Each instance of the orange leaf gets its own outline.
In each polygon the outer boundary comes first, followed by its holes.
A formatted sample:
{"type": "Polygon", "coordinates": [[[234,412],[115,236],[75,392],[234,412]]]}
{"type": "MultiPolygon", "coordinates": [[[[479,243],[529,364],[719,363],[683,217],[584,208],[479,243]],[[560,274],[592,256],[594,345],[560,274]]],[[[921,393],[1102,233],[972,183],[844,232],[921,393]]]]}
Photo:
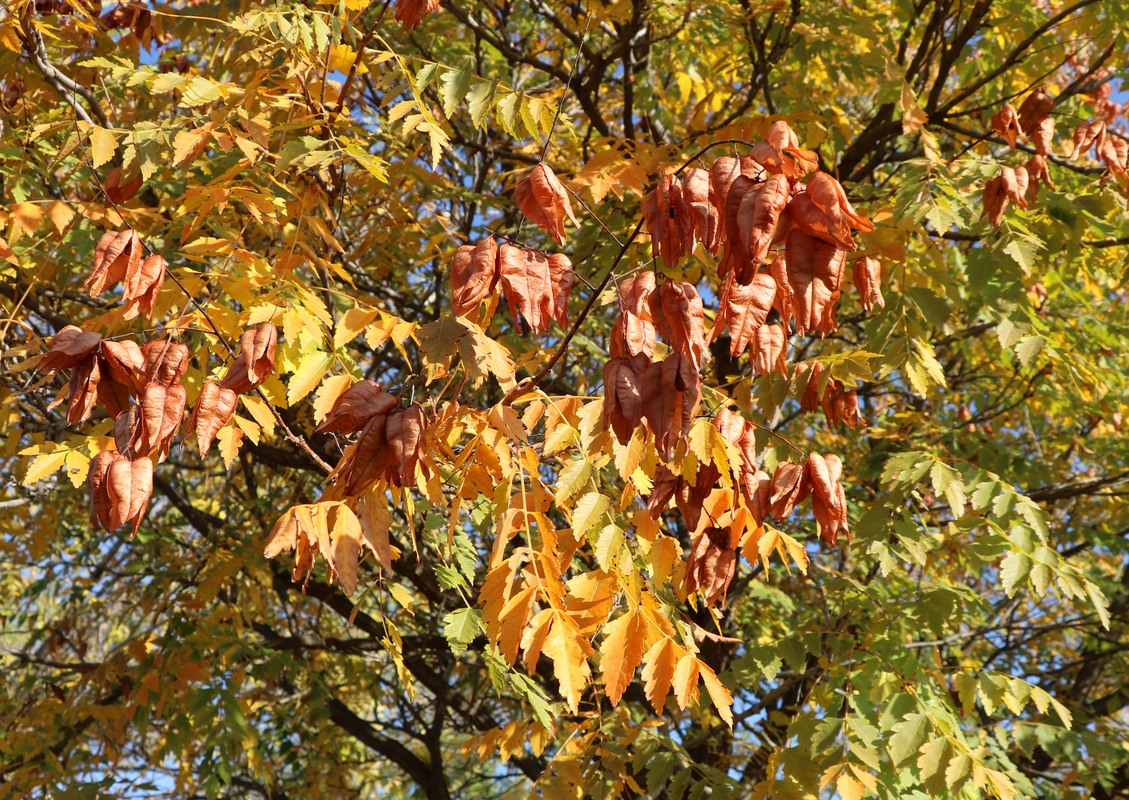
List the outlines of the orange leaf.
{"type": "Polygon", "coordinates": [[[573,212],[569,196],[564,186],[551,169],[545,163],[539,163],[515,188],[515,199],[521,213],[531,221],[543,228],[556,241],[562,245],[566,242],[564,222],[567,217],[575,226],[579,227],[579,223],[573,212]]]}
{"type": "Polygon", "coordinates": [[[623,693],[631,681],[635,671],[642,659],[644,646],[644,630],[643,621],[637,610],[632,610],[606,625],[604,629],[604,638],[601,644],[601,669],[607,697],[613,706],[617,705],[623,693]]]}

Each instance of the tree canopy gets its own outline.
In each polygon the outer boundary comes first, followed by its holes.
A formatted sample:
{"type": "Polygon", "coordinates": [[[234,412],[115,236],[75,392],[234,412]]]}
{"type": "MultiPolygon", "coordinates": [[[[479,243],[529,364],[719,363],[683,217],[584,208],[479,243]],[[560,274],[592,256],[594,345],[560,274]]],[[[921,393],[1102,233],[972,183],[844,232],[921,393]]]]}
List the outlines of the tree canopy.
{"type": "Polygon", "coordinates": [[[1129,437],[1123,432],[1129,392],[1129,128],[1120,100],[1129,62],[1129,4],[1122,0],[687,1],[333,0],[271,2],[11,0],[0,13],[0,274],[4,486],[0,498],[0,798],[392,797],[1109,798],[1129,796],[1129,437]]]}

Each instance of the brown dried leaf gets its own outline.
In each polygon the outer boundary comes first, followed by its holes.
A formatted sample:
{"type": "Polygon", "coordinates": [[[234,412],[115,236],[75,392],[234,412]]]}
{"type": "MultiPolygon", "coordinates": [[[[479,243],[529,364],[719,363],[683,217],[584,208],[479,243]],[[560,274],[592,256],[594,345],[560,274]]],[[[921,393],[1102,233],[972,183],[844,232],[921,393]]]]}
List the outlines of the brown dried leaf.
{"type": "Polygon", "coordinates": [[[1106,124],[1104,120],[1096,119],[1078,124],[1073,135],[1073,149],[1069,158],[1074,159],[1081,153],[1085,153],[1095,147],[1100,150],[1106,138],[1106,124]]]}
{"type": "Polygon", "coordinates": [[[68,404],[67,420],[69,424],[77,424],[89,418],[93,410],[98,394],[98,388],[101,382],[101,370],[97,358],[90,358],[73,368],[70,380],[70,390],[68,404]]]}
{"type": "Polygon", "coordinates": [[[786,261],[789,283],[792,290],[797,333],[805,335],[813,330],[826,335],[836,328],[834,316],[846,253],[832,244],[812,237],[797,229],[789,235],[786,246],[786,261]]]}
{"type": "Polygon", "coordinates": [[[770,500],[770,513],[776,520],[781,521],[791,514],[792,510],[808,496],[810,488],[808,461],[806,460],[801,464],[790,462],[781,462],[776,468],[772,481],[772,494],[770,500]]]}
{"type": "Polygon", "coordinates": [[[816,169],[818,162],[818,155],[812,151],[799,149],[799,139],[785,121],[779,120],[772,124],[765,138],[754,147],[750,156],[765,167],[771,173],[781,173],[791,178],[799,178],[816,169]]]}
{"type": "Polygon", "coordinates": [[[709,358],[704,327],[704,310],[701,298],[694,286],[690,283],[666,280],[648,298],[651,315],[657,330],[671,345],[672,349],[688,356],[695,371],[709,358]]]}
{"type": "Polygon", "coordinates": [[[787,335],[784,326],[776,324],[766,324],[757,329],[750,340],[749,349],[750,359],[757,375],[764,375],[774,371],[784,375],[787,371],[786,361],[787,335]]]}
{"type": "MultiPolygon", "coordinates": [[[[737,222],[746,264],[754,270],[767,258],[772,243],[776,240],[778,228],[782,222],[781,215],[790,200],[791,187],[788,178],[780,174],[773,174],[742,198],[737,214],[737,222]]],[[[738,270],[738,282],[747,283],[750,275],[738,270]]]]}
{"type": "Polygon", "coordinates": [[[38,371],[44,374],[48,374],[57,370],[77,367],[83,362],[93,357],[102,339],[101,335],[93,332],[87,332],[76,326],[67,325],[56,334],[48,351],[41,359],[37,367],[38,371]]]}
{"type": "Polygon", "coordinates": [[[774,302],[774,308],[780,316],[782,325],[786,331],[792,317],[794,301],[792,289],[788,277],[786,252],[782,249],[768,266],[768,273],[776,280],[777,292],[774,302]]]}
{"type": "Polygon", "coordinates": [[[201,457],[205,457],[216,435],[233,417],[238,400],[237,394],[229,388],[223,387],[213,381],[206,381],[203,386],[192,416],[191,426],[197,436],[201,457]]]}
{"type": "Polygon", "coordinates": [[[723,286],[719,310],[711,334],[711,340],[716,339],[726,325],[730,331],[730,356],[735,358],[747,349],[757,329],[764,325],[775,301],[777,289],[776,282],[768,273],[757,273],[750,283],[743,285],[734,281],[734,276],[730,276],[723,286]]]}
{"type": "Polygon", "coordinates": [[[643,402],[642,417],[653,434],[656,447],[662,460],[669,463],[678,449],[686,441],[692,421],[697,414],[701,396],[701,381],[700,376],[690,357],[676,351],[662,361],[650,365],[643,374],[643,402]]]}
{"type": "Polygon", "coordinates": [[[167,388],[161,426],[157,436],[158,442],[158,462],[162,462],[168,457],[173,437],[177,434],[187,406],[187,393],[183,385],[173,384],[167,388]]]}
{"type": "Polygon", "coordinates": [[[362,380],[352,385],[338,398],[330,412],[315,430],[316,433],[337,432],[348,434],[361,430],[374,417],[387,414],[398,406],[399,402],[395,396],[382,391],[380,385],[370,380],[362,380]]]}
{"type": "MultiPolygon", "coordinates": [[[[1014,202],[1022,208],[1028,207],[1026,197],[1020,193],[1020,182],[1014,168],[1003,166],[999,175],[986,182],[982,200],[983,206],[982,216],[988,217],[992,225],[997,227],[1001,224],[1005,210],[1009,204],[1014,202]]],[[[1024,187],[1024,194],[1026,189],[1026,181],[1024,187]]]]}
{"type": "Polygon", "coordinates": [[[846,391],[844,385],[839,380],[831,380],[821,400],[821,406],[826,417],[832,423],[841,422],[847,427],[853,429],[857,428],[861,419],[857,395],[856,391],[846,391]]]}
{"type": "Polygon", "coordinates": [[[549,256],[548,262],[549,276],[552,289],[552,297],[553,319],[562,330],[568,328],[568,300],[574,277],[573,264],[566,254],[556,253],[549,256]]]}
{"type": "Polygon", "coordinates": [[[655,289],[655,274],[650,271],[644,271],[620,283],[618,287],[621,311],[615,322],[610,336],[609,351],[613,357],[624,356],[646,355],[648,359],[653,358],[656,341],[656,331],[650,311],[650,297],[655,289]]]}
{"type": "Polygon", "coordinates": [[[731,183],[728,188],[723,216],[725,235],[725,251],[717,269],[719,279],[725,280],[731,273],[743,276],[751,275],[756,269],[756,264],[749,263],[747,248],[743,243],[741,210],[745,205],[745,199],[755,194],[759,182],[740,174],[731,183]]]}
{"type": "Polygon", "coordinates": [[[673,175],[665,175],[660,178],[657,186],[642,199],[641,211],[651,238],[654,252],[670,267],[676,267],[683,257],[692,250],[693,222],[688,217],[689,211],[682,195],[682,184],[679,178],[673,175]]]}
{"type": "Polygon", "coordinates": [[[406,31],[414,30],[426,16],[436,10],[440,4],[440,0],[396,0],[396,10],[395,17],[403,26],[406,31]]]}
{"type": "Polygon", "coordinates": [[[534,167],[530,174],[519,183],[515,190],[515,199],[521,213],[528,219],[546,230],[555,241],[562,245],[566,242],[564,222],[567,217],[578,228],[579,223],[573,212],[569,196],[563,184],[546,164],[542,163],[534,167]]]}
{"type": "Polygon", "coordinates": [[[495,292],[499,277],[498,248],[496,241],[490,236],[473,246],[463,246],[458,249],[451,268],[452,302],[454,315],[465,317],[473,315],[477,310],[480,303],[495,292]]]}
{"type": "Polygon", "coordinates": [[[147,381],[145,375],[145,358],[139,345],[131,339],[117,341],[113,340],[102,340],[100,356],[104,379],[108,378],[133,392],[141,392],[147,381]]]}
{"type": "Polygon", "coordinates": [[[276,372],[275,358],[278,339],[277,327],[269,321],[264,322],[252,329],[245,330],[241,336],[240,344],[242,353],[247,360],[247,377],[253,386],[259,385],[276,372]]]}
{"type": "Polygon", "coordinates": [[[735,573],[736,561],[736,552],[731,543],[731,533],[727,528],[708,527],[696,539],[687,563],[684,585],[686,593],[700,591],[707,605],[723,601],[730,583],[735,573]]]}
{"type": "Polygon", "coordinates": [[[394,410],[388,414],[385,432],[388,449],[387,470],[386,478],[394,486],[407,487],[414,485],[417,465],[423,466],[426,473],[426,441],[427,419],[422,406],[417,403],[406,408],[394,410]]]}
{"type": "Polygon", "coordinates": [[[1023,167],[1029,177],[1029,183],[1026,196],[1029,203],[1036,200],[1040,183],[1054,192],[1055,188],[1051,180],[1046,161],[1042,155],[1034,154],[1023,167]]]}
{"type": "Polygon", "coordinates": [[[1051,153],[1053,145],[1054,131],[1054,118],[1049,116],[1039,121],[1029,133],[1028,137],[1038,154],[1045,156],[1051,153]]]}
{"type": "Polygon", "coordinates": [[[648,356],[641,354],[631,357],[613,357],[604,365],[603,378],[605,390],[604,405],[604,416],[605,424],[609,425],[621,444],[627,444],[634,430],[642,419],[644,376],[651,362],[648,356]]]}
{"type": "Polygon", "coordinates": [[[711,200],[711,176],[709,171],[695,167],[687,170],[682,179],[682,199],[688,215],[691,238],[691,251],[696,242],[701,242],[708,250],[715,251],[720,233],[719,229],[720,219],[718,212],[711,200]]]}
{"type": "Polygon", "coordinates": [[[683,480],[680,475],[673,472],[664,464],[659,464],[652,479],[652,488],[647,500],[647,512],[654,519],[658,519],[676,493],[683,480]]]}
{"type": "Polygon", "coordinates": [[[186,373],[189,365],[189,351],[186,344],[164,340],[151,340],[140,348],[144,360],[143,375],[147,381],[154,381],[167,387],[180,382],[186,373]]]}
{"type": "Polygon", "coordinates": [[[992,128],[996,133],[1007,141],[1012,151],[1015,151],[1018,138],[1026,138],[1020,129],[1018,116],[1015,109],[1009,103],[1005,103],[1001,110],[991,117],[992,128]]]}
{"type": "Polygon", "coordinates": [[[130,180],[122,183],[122,175],[120,167],[113,167],[103,182],[104,192],[113,205],[120,205],[135,197],[142,184],[142,179],[139,173],[130,180]]]}
{"type": "MultiPolygon", "coordinates": [[[[1018,111],[1018,120],[1020,128],[1029,137],[1033,137],[1036,130],[1049,116],[1055,105],[1055,99],[1040,86],[1025,98],[1018,111]]],[[[1045,155],[1044,151],[1038,151],[1045,155]]]]}
{"type": "Polygon", "coordinates": [[[367,488],[386,475],[390,466],[386,435],[387,413],[381,413],[371,418],[362,430],[358,441],[347,449],[344,457],[334,474],[343,479],[346,494],[354,495],[367,488]]]}
{"type": "Polygon", "coordinates": [[[151,496],[153,484],[153,462],[147,457],[132,459],[123,456],[114,460],[107,471],[103,485],[108,497],[109,507],[109,522],[108,533],[116,530],[126,523],[132,522],[134,535],[138,529],[151,496]]]}
{"type": "Polygon", "coordinates": [[[517,329],[521,330],[520,318],[524,320],[532,332],[541,334],[549,332],[554,316],[554,289],[548,258],[544,252],[520,248],[504,243],[499,250],[500,275],[506,299],[517,329]]]}
{"type": "Polygon", "coordinates": [[[763,167],[750,157],[737,158],[729,157],[721,157],[715,161],[710,170],[710,183],[709,190],[710,202],[714,209],[717,227],[712,241],[706,244],[714,254],[728,239],[726,226],[728,195],[734,181],[739,177],[746,177],[755,182],[761,180],[765,173],[763,167]]]}
{"type": "Polygon", "coordinates": [[[91,461],[89,466],[86,485],[91,509],[89,518],[91,526],[99,526],[107,531],[111,531],[111,514],[112,506],[107,489],[106,480],[108,472],[114,461],[122,458],[121,454],[106,450],[98,453],[91,461]]]}
{"type": "Polygon", "coordinates": [[[770,512],[772,491],[772,478],[768,473],[759,468],[751,468],[743,471],[741,475],[740,489],[752,516],[757,525],[761,525],[770,512]]]}
{"type": "Polygon", "coordinates": [[[864,256],[852,262],[852,279],[854,286],[860,297],[860,302],[864,311],[868,313],[875,307],[884,308],[884,298],[881,291],[881,263],[875,258],[868,256],[864,256]]]}
{"type": "Polygon", "coordinates": [[[849,534],[845,491],[841,483],[842,463],[839,457],[833,453],[825,457],[812,452],[808,458],[812,497],[813,512],[820,528],[821,538],[830,544],[834,545],[840,532],[849,534]]]}
{"type": "Polygon", "coordinates": [[[126,275],[123,296],[124,307],[121,317],[126,320],[132,319],[140,313],[151,314],[156,300],[163,285],[167,266],[165,259],[159,255],[152,255],[140,261],[139,269],[126,275]]]}
{"type": "Polygon", "coordinates": [[[142,245],[138,234],[132,228],[118,232],[106,232],[96,246],[94,265],[91,273],[83,285],[89,287],[89,295],[94,298],[110,286],[138,272],[140,267],[142,252],[142,245]]]}

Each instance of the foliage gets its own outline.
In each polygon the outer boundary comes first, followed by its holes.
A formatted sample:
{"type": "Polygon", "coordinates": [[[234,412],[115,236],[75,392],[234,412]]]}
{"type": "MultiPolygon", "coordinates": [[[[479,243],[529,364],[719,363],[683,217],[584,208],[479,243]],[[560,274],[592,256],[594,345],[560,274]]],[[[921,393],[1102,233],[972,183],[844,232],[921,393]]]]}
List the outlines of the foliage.
{"type": "Polygon", "coordinates": [[[1117,797],[1129,794],[1129,675],[1123,638],[1129,621],[1127,367],[1129,137],[1116,91],[1129,63],[1129,6],[1120,0],[719,3],[382,2],[123,4],[14,0],[0,14],[0,260],[5,382],[0,617],[0,797],[292,797],[1117,797]]]}

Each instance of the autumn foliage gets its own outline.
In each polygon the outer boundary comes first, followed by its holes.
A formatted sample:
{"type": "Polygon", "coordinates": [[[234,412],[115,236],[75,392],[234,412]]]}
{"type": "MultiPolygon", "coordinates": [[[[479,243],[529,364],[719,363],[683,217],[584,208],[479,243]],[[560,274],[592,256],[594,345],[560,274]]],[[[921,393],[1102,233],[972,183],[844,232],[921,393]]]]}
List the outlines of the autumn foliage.
{"type": "Polygon", "coordinates": [[[178,797],[819,797],[1120,796],[1129,786],[1124,725],[1126,670],[1114,658],[1126,619],[1123,407],[1127,396],[1125,272],[1129,137],[1117,87],[1129,62],[1116,3],[835,4],[545,4],[422,0],[262,5],[18,1],[0,14],[0,241],[6,464],[15,479],[0,502],[5,572],[0,637],[18,688],[1,697],[0,797],[165,791],[178,797]]]}

